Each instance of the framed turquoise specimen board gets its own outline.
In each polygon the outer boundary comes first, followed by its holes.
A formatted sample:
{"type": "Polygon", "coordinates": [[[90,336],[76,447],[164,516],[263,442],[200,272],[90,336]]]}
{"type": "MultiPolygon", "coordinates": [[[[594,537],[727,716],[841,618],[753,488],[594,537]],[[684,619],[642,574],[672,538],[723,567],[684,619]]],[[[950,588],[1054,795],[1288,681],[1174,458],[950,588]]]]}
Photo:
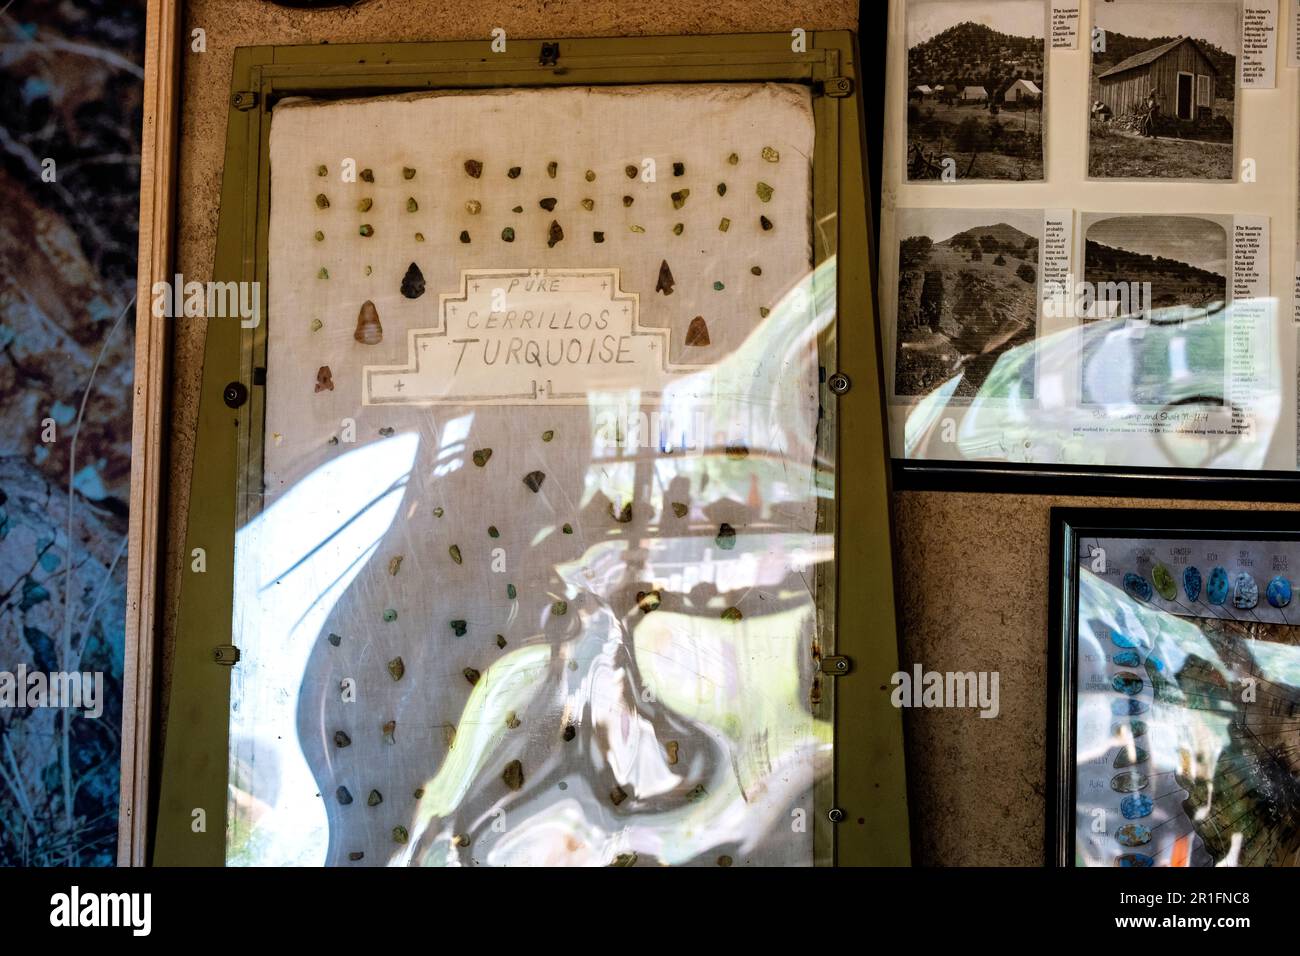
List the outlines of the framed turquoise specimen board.
{"type": "Polygon", "coordinates": [[[490,56],[488,43],[241,50],[236,62],[215,280],[259,283],[264,322],[210,324],[189,541],[207,548],[208,573],[184,581],[154,862],[247,865],[817,864],[907,861],[900,716],[875,689],[897,668],[883,432],[869,283],[865,190],[851,36],[812,34],[804,47],[785,36],[510,43],[510,52],[490,56]],[[859,560],[851,589],[838,579],[845,559],[859,560]],[[853,496],[838,493],[843,468],[853,469],[853,496]],[[195,833],[195,808],[211,822],[195,833]]]}
{"type": "Polygon", "coordinates": [[[1290,513],[1054,509],[1049,783],[1048,864],[1066,866],[1300,866],[1300,833],[1297,829],[1296,751],[1300,728],[1300,623],[1293,594],[1300,560],[1300,522],[1290,513]]]}

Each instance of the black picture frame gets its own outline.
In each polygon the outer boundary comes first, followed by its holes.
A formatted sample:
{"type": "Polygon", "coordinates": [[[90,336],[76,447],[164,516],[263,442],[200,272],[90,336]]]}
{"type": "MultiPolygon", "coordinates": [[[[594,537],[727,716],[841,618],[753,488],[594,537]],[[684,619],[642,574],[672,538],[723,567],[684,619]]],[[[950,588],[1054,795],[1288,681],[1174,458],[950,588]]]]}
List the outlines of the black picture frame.
{"type": "Polygon", "coordinates": [[[1050,867],[1071,867],[1075,865],[1078,668],[1078,599],[1079,541],[1085,538],[1175,539],[1289,541],[1300,542],[1300,512],[1283,510],[1214,510],[1122,508],[1053,508],[1050,513],[1048,688],[1046,736],[1047,764],[1045,864],[1050,867]]]}
{"type": "Polygon", "coordinates": [[[894,491],[926,491],[1147,498],[1208,501],[1300,503],[1300,472],[1093,466],[1028,465],[998,462],[924,460],[891,458],[891,474],[894,491]]]}
{"type": "MultiPolygon", "coordinates": [[[[890,449],[891,486],[894,491],[923,491],[1192,500],[1249,501],[1300,503],[1300,462],[1296,470],[1203,469],[1147,467],[1032,464],[996,461],[897,458],[890,449]]],[[[877,232],[872,236],[873,274],[880,276],[879,245],[881,179],[883,170],[885,85],[890,8],[905,0],[890,0],[883,4],[859,3],[859,35],[864,64],[876,63],[875,79],[879,86],[871,97],[864,93],[868,164],[871,171],[871,191],[877,232]]],[[[863,83],[868,85],[873,78],[864,66],[863,83]]]]}

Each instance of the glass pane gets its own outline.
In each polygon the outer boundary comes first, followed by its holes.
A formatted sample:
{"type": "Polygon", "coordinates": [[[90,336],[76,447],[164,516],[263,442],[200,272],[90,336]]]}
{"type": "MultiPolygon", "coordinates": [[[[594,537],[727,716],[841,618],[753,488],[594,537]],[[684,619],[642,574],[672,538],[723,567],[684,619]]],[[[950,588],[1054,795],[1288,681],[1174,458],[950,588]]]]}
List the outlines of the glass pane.
{"type": "Polygon", "coordinates": [[[1296,727],[1300,708],[1300,635],[1292,593],[1292,575],[1300,563],[1300,544],[1275,540],[1088,538],[1080,540],[1077,627],[1075,864],[1090,866],[1294,866],[1300,841],[1295,824],[1296,727]]]}
{"type": "Polygon", "coordinates": [[[891,6],[880,244],[880,297],[892,456],[914,462],[1096,469],[1197,469],[1294,472],[1297,468],[1296,335],[1290,303],[1295,272],[1297,186],[1294,165],[1258,163],[1252,157],[1283,155],[1290,145],[1283,123],[1245,124],[1250,98],[1269,94],[1249,89],[1250,59],[1241,57],[1241,5],[1233,0],[1129,0],[1093,4],[1072,43],[1047,0],[924,0],[891,6]]]}
{"type": "Polygon", "coordinates": [[[235,864],[812,864],[813,784],[829,770],[831,730],[815,660],[829,640],[818,599],[833,548],[827,512],[835,487],[819,413],[819,341],[829,336],[835,300],[833,262],[812,270],[813,106],[805,88],[759,84],[511,91],[282,104],[272,118],[270,244],[262,487],[237,538],[235,636],[244,658],[233,674],[228,861],[235,864]]]}

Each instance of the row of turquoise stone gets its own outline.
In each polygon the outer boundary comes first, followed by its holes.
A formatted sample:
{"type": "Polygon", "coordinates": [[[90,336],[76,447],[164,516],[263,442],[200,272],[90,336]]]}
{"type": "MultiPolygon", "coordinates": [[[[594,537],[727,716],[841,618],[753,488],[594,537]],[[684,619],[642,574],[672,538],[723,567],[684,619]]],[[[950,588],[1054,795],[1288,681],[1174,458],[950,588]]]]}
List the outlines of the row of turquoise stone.
{"type": "MultiPolygon", "coordinates": [[[[1231,596],[1232,606],[1243,611],[1256,607],[1260,597],[1260,586],[1249,572],[1241,571],[1231,576],[1222,566],[1215,566],[1204,583],[1200,570],[1195,566],[1188,566],[1183,570],[1182,580],[1187,599],[1192,602],[1199,600],[1203,589],[1206,603],[1213,605],[1224,605],[1231,596]]],[[[1125,573],[1122,586],[1130,596],[1149,603],[1156,593],[1169,602],[1178,598],[1177,585],[1173,574],[1167,566],[1158,562],[1152,569],[1150,581],[1144,576],[1135,572],[1125,573]]],[[[1276,575],[1266,585],[1265,594],[1268,604],[1281,610],[1290,604],[1293,592],[1291,582],[1283,575],[1276,575]]]]}

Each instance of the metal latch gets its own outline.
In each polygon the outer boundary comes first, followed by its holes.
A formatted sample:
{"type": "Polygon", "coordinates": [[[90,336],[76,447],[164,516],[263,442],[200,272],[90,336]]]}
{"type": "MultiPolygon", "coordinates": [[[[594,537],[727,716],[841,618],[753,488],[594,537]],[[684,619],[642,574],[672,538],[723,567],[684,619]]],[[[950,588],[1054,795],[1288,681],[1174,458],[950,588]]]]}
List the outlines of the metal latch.
{"type": "Polygon", "coordinates": [[[247,111],[256,107],[259,100],[259,94],[255,91],[246,91],[232,92],[231,101],[232,108],[242,111],[247,111]]]}
{"type": "Polygon", "coordinates": [[[542,42],[539,60],[540,66],[557,66],[560,53],[560,47],[558,42],[542,42]]]}
{"type": "Polygon", "coordinates": [[[851,660],[845,656],[830,656],[821,658],[819,668],[821,672],[837,676],[841,676],[848,673],[851,669],[851,660]]]}
{"type": "Polygon", "coordinates": [[[824,91],[827,96],[834,98],[840,98],[848,96],[853,92],[853,81],[847,77],[831,77],[826,80],[824,84],[824,91]]]}
{"type": "Polygon", "coordinates": [[[213,661],[217,664],[225,666],[232,666],[239,662],[241,658],[241,653],[239,649],[232,645],[221,645],[213,648],[213,661]]]}

